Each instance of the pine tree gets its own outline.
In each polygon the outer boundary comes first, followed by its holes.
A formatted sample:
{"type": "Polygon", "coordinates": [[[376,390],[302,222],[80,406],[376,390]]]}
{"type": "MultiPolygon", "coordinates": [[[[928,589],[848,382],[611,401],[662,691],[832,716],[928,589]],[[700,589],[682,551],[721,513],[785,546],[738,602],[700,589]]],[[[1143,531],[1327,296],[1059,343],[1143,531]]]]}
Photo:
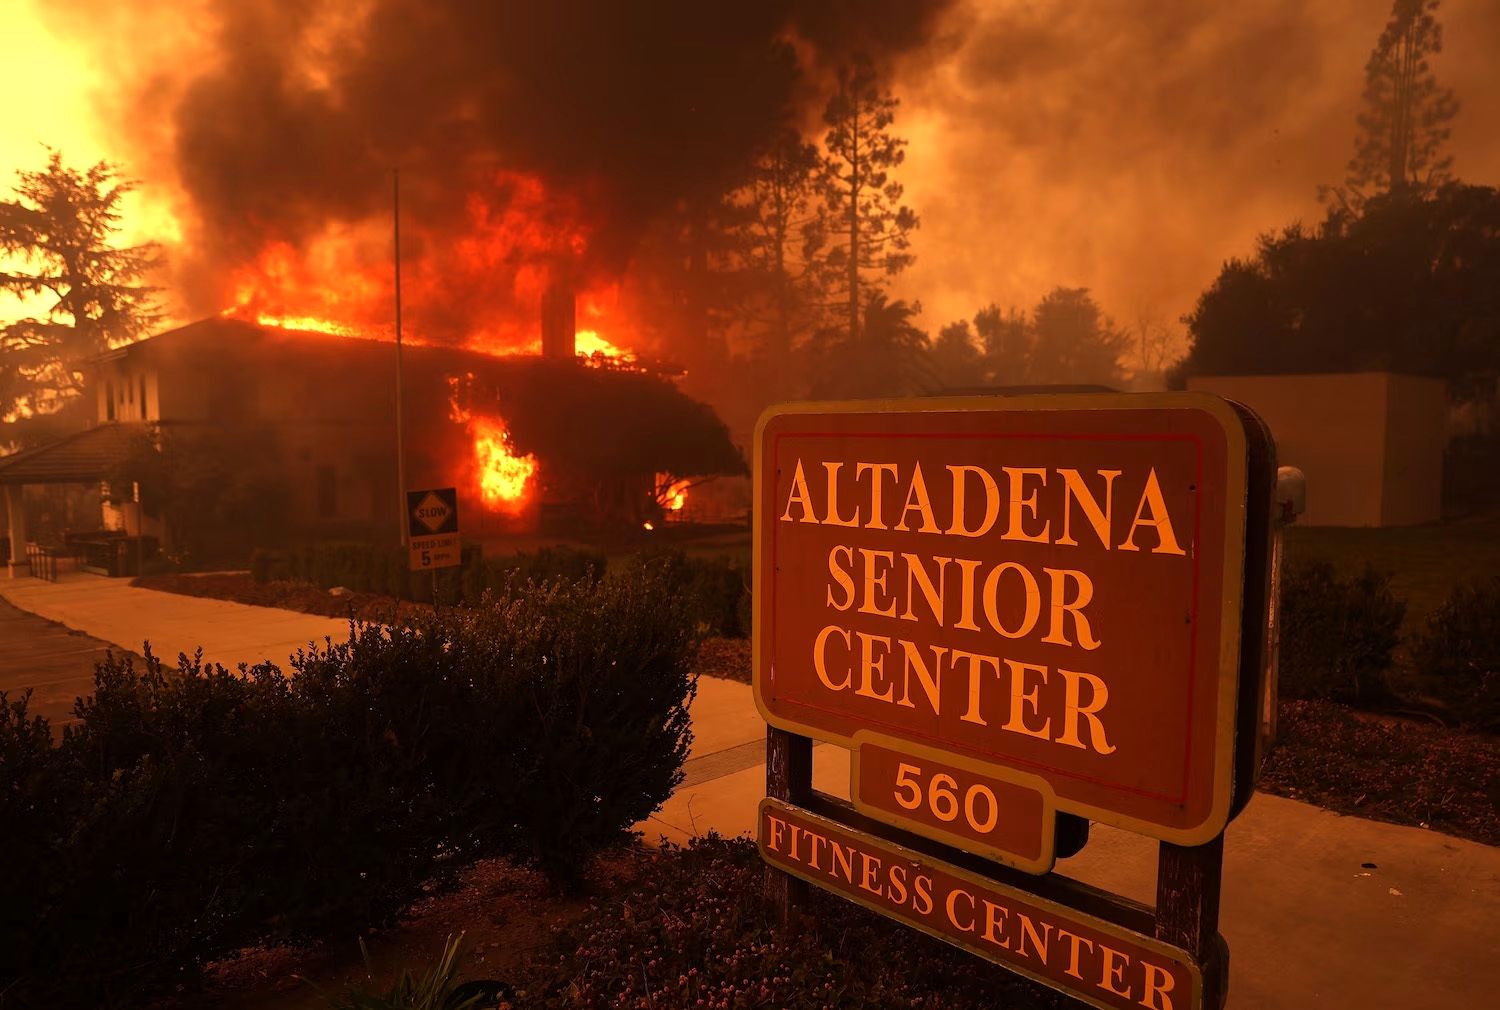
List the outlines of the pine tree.
{"type": "Polygon", "coordinates": [[[839,75],[838,87],[825,108],[825,154],[820,173],[827,246],[820,259],[824,281],[831,292],[840,294],[850,337],[858,333],[861,308],[873,294],[884,292],[885,282],[911,263],[910,234],[920,224],[914,211],[900,203],[904,189],[891,173],[903,163],[906,141],[891,133],[898,101],[881,89],[873,67],[867,59],[857,59],[839,75]]]}
{"type": "Polygon", "coordinates": [[[41,311],[0,328],[0,419],[52,414],[82,392],[83,367],[90,358],[138,337],[159,318],[152,300],[156,289],[138,283],[158,260],[154,244],[118,248],[113,242],[120,229],[120,203],[135,183],[121,179],[115,166],[103,161],[84,172],[66,167],[59,152],[53,150],[43,171],[19,171],[14,200],[0,201],[0,249],[9,265],[0,269],[0,289],[41,311]]]}
{"type": "Polygon", "coordinates": [[[1442,50],[1442,28],[1436,17],[1439,0],[1395,0],[1390,17],[1366,65],[1365,107],[1359,117],[1355,157],[1350,161],[1345,186],[1336,191],[1346,208],[1358,210],[1374,189],[1396,196],[1425,196],[1447,179],[1451,160],[1440,152],[1450,133],[1449,125],[1459,106],[1452,90],[1438,85],[1429,60],[1442,50]]]}
{"type": "Polygon", "coordinates": [[[761,297],[753,300],[764,306],[764,346],[773,371],[785,370],[790,359],[795,333],[810,326],[809,309],[812,298],[811,256],[816,243],[815,172],[819,163],[817,149],[788,126],[771,141],[753,167],[751,179],[736,197],[744,209],[741,230],[741,248],[748,271],[761,297]]]}

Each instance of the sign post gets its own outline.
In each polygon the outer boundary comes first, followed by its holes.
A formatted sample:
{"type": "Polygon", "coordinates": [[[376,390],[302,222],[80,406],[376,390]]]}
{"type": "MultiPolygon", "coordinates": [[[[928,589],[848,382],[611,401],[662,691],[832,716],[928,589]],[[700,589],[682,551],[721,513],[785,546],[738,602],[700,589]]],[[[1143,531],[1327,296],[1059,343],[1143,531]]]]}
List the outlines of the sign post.
{"type": "MultiPolygon", "coordinates": [[[[1128,972],[1135,1005],[1173,1010],[1222,1004],[1227,954],[1216,928],[1223,829],[1249,800],[1258,772],[1261,713],[1267,704],[1268,574],[1274,448],[1263,424],[1248,411],[1213,396],[1185,393],[1044,395],[796,405],[767,411],[756,434],[754,695],[768,726],[767,803],[762,807],[760,844],[769,864],[797,879],[848,893],[848,881],[821,875],[796,840],[823,837],[822,863],[856,849],[884,867],[910,865],[932,889],[945,881],[955,906],[928,912],[894,900],[896,882],[849,896],[1099,1006],[1121,1006],[1128,972]],[[1160,841],[1157,907],[1149,911],[1051,872],[1073,850],[1080,818],[1143,834],[1160,841]],[[968,898],[1004,909],[1031,900],[1032,917],[1115,954],[1092,983],[973,944],[968,898]],[[811,785],[810,740],[817,738],[849,749],[852,804],[817,793],[811,785]]],[[[781,877],[772,894],[795,902],[796,890],[781,877]]]]}

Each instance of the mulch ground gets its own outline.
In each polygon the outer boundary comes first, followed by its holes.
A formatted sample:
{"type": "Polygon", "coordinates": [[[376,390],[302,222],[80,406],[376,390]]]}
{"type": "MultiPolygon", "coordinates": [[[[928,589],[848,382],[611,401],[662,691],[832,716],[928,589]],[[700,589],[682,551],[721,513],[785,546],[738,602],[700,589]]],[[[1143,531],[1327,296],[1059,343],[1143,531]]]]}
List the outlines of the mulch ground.
{"type": "Polygon", "coordinates": [[[1264,767],[1259,789],[1343,813],[1399,824],[1420,827],[1492,845],[1500,845],[1500,737],[1457,730],[1430,723],[1360,712],[1335,703],[1318,701],[1282,701],[1278,711],[1278,740],[1264,767]]]}

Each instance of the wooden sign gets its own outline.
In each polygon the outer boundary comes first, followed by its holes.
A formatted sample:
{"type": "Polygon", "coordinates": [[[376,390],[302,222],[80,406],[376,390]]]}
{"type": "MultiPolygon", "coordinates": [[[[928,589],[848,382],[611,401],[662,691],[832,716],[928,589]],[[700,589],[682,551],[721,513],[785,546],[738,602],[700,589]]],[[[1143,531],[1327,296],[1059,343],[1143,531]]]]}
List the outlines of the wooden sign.
{"type": "Polygon", "coordinates": [[[1197,1010],[1204,1005],[1203,971],[1186,952],[1108,921],[984,877],[769,797],[760,804],[757,834],[759,849],[768,864],[1095,1006],[1115,1010],[1197,1010]]]}
{"type": "Polygon", "coordinates": [[[844,745],[854,755],[855,803],[865,813],[1037,873],[1053,865],[1051,826],[1060,810],[1185,846],[1215,839],[1248,795],[1254,778],[1236,775],[1236,729],[1246,525],[1247,441],[1245,422],[1227,402],[1200,393],[954,399],[797,405],[767,412],[757,434],[755,698],[770,726],[844,745]]]}
{"type": "Polygon", "coordinates": [[[461,542],[458,526],[456,488],[444,488],[406,491],[407,496],[410,568],[415,572],[459,565],[461,561],[461,542]]]}

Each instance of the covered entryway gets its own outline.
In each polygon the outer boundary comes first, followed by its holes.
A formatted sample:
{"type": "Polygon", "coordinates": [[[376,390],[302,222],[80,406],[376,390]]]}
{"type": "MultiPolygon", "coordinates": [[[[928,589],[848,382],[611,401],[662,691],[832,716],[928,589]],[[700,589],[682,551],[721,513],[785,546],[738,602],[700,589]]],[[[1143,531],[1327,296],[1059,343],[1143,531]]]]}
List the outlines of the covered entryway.
{"type": "Polygon", "coordinates": [[[26,488],[58,485],[99,486],[124,459],[147,429],[141,422],[112,422],[92,427],[45,445],[0,458],[0,485],[6,513],[5,535],[0,540],[0,553],[12,578],[28,575],[55,581],[60,571],[79,569],[110,575],[138,574],[142,560],[156,553],[160,530],[149,529],[150,522],[140,515],[139,505],[120,508],[116,523],[106,524],[103,514],[89,528],[48,531],[48,536],[38,539],[27,529],[26,488]]]}

